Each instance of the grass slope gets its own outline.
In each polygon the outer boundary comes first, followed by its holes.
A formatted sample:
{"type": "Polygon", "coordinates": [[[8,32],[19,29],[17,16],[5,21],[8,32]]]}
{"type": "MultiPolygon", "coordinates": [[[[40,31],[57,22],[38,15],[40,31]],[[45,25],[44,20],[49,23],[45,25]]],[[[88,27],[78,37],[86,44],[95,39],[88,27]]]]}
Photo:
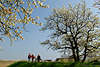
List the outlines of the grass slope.
{"type": "Polygon", "coordinates": [[[39,62],[41,63],[35,62],[34,63],[23,61],[19,61],[21,62],[17,62],[7,67],[100,67],[100,62],[96,63],[83,63],[85,64],[81,63],[69,63],[55,62],[39,62]]]}

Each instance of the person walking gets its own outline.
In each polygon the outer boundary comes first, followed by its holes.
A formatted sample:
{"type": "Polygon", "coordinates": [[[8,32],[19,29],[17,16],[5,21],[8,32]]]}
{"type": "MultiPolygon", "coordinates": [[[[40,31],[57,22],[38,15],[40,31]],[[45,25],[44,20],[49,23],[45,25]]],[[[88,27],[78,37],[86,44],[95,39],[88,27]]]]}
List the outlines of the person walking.
{"type": "Polygon", "coordinates": [[[32,62],[34,62],[35,57],[33,53],[31,57],[32,58],[32,62]]]}
{"type": "Polygon", "coordinates": [[[37,59],[37,60],[39,63],[41,59],[40,54],[38,54],[37,59]]]}
{"type": "Polygon", "coordinates": [[[29,52],[28,57],[28,61],[30,61],[31,55],[29,52]]]}

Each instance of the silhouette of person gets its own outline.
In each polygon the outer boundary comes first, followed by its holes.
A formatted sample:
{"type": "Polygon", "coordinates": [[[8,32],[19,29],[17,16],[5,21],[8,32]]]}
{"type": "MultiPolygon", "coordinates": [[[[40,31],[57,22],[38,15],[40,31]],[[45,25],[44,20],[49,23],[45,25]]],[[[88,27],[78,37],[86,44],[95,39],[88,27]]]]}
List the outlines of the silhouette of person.
{"type": "Polygon", "coordinates": [[[30,61],[31,55],[29,52],[28,57],[28,61],[30,61]]]}
{"type": "Polygon", "coordinates": [[[31,59],[32,57],[32,62],[33,62],[35,58],[34,54],[32,54],[31,59]]]}
{"type": "Polygon", "coordinates": [[[37,60],[39,63],[41,59],[41,58],[39,54],[38,53],[37,60]]]}

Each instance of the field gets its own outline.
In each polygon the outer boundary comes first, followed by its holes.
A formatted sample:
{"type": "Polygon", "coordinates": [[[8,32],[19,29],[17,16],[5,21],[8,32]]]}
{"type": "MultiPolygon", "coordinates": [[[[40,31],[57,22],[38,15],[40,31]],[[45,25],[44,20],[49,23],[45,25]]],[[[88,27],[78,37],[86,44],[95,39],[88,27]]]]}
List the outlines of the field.
{"type": "Polygon", "coordinates": [[[7,67],[7,66],[12,64],[16,62],[17,61],[12,61],[8,60],[10,61],[6,60],[0,60],[0,67],[7,67]]]}
{"type": "Polygon", "coordinates": [[[31,62],[21,61],[17,62],[7,67],[100,67],[100,62],[93,63],[95,62],[91,63],[80,63],[78,62],[74,63],[70,62],[66,63],[62,62],[39,62],[41,63],[36,62],[32,63],[33,62],[31,62]]]}

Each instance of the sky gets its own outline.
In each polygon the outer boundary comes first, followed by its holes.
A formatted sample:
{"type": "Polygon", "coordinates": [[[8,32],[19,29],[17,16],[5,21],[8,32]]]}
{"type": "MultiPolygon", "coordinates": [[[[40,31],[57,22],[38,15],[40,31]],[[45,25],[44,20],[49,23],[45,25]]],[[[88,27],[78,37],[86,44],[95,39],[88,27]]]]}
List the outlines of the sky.
{"type": "MultiPolygon", "coordinates": [[[[47,38],[48,40],[49,34],[50,36],[50,31],[40,31],[40,29],[41,27],[34,25],[30,24],[26,26],[26,29],[29,31],[24,32],[24,34],[23,35],[25,40],[18,40],[14,42],[13,41],[13,45],[10,45],[10,43],[9,39],[5,39],[5,42],[0,42],[0,46],[2,46],[2,50],[0,50],[0,60],[27,60],[27,57],[28,53],[34,54],[36,57],[39,53],[40,55],[43,60],[50,59],[55,60],[57,58],[61,57],[61,53],[60,53],[56,51],[51,50],[53,49],[48,49],[47,46],[40,45],[40,42],[45,41],[47,38]]],[[[52,9],[55,8],[60,8],[64,6],[64,4],[67,8],[68,3],[70,3],[74,5],[74,4],[79,3],[80,0],[47,0],[46,3],[49,4],[50,8],[39,8],[35,9],[33,14],[31,15],[36,16],[40,16],[40,18],[39,22],[43,22],[45,25],[45,21],[44,18],[50,16],[48,15],[52,14],[52,9]]],[[[97,10],[94,8],[93,9],[93,4],[94,0],[86,0],[87,6],[90,8],[92,8],[92,10],[95,14],[97,10]]]]}

